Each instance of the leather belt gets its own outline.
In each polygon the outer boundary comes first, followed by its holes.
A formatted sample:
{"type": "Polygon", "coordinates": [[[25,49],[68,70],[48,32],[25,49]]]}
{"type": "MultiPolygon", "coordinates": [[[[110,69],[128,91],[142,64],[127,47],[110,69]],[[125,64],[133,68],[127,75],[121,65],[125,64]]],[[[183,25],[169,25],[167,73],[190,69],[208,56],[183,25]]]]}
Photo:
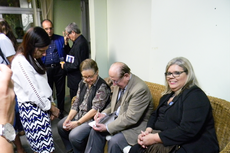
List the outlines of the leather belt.
{"type": "Polygon", "coordinates": [[[50,67],[53,68],[61,65],[59,64],[61,63],[57,63],[55,64],[50,64],[46,65],[46,67],[50,67]]]}

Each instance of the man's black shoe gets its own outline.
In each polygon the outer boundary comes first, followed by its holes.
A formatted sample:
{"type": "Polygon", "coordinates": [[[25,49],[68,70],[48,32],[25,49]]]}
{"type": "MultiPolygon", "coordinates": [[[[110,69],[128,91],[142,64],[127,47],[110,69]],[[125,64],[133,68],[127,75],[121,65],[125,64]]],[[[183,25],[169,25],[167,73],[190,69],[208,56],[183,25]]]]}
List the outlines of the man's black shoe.
{"type": "Polygon", "coordinates": [[[65,153],[74,153],[73,149],[70,150],[65,153]]]}
{"type": "Polygon", "coordinates": [[[61,112],[58,118],[60,119],[64,118],[64,114],[62,113],[61,112]]]}

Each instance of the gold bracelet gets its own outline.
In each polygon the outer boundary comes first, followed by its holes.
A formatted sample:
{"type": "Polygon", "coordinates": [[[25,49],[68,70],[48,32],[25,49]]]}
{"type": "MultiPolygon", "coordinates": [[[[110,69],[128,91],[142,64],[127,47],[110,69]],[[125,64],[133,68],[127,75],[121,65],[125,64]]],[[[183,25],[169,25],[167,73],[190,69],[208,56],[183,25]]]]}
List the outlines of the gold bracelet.
{"type": "Polygon", "coordinates": [[[54,106],[56,106],[56,103],[52,102],[50,103],[54,106]]]}
{"type": "Polygon", "coordinates": [[[77,123],[78,126],[81,125],[81,124],[78,120],[77,123]]]}

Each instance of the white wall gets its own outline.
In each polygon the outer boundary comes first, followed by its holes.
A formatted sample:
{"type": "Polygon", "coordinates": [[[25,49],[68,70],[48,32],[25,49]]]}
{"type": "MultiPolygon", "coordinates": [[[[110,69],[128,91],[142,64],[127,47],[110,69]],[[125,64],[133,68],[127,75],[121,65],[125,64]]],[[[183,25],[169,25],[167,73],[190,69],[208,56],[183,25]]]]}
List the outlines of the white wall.
{"type": "Polygon", "coordinates": [[[151,0],[108,0],[108,42],[109,60],[110,64],[117,61],[121,61],[125,63],[130,67],[132,72],[137,75],[144,80],[149,80],[150,61],[153,60],[150,58],[151,52],[151,0]]]}
{"type": "MultiPolygon", "coordinates": [[[[144,80],[162,84],[164,84],[164,78],[165,66],[169,60],[177,56],[183,56],[189,59],[193,66],[202,89],[209,95],[224,99],[230,101],[230,44],[230,0],[187,0],[189,1],[180,0],[107,0],[107,30],[108,34],[107,38],[108,52],[108,57],[109,62],[105,61],[106,67],[100,67],[100,69],[108,69],[109,65],[116,61],[121,61],[126,63],[131,68],[132,72],[144,80]]],[[[96,21],[101,16],[95,16],[96,21]]],[[[95,7],[100,10],[100,5],[95,7]]],[[[103,39],[98,41],[103,44],[103,39]]]]}
{"type": "Polygon", "coordinates": [[[91,49],[91,58],[95,60],[96,61],[99,68],[99,73],[102,78],[104,78],[108,76],[109,63],[108,62],[108,54],[107,45],[108,47],[107,38],[108,34],[107,33],[107,0],[98,0],[96,1],[92,0],[88,0],[90,1],[89,5],[90,9],[89,8],[90,19],[90,23],[91,49]]]}
{"type": "Polygon", "coordinates": [[[192,64],[202,89],[209,95],[221,98],[230,101],[230,47],[230,0],[208,0],[198,1],[200,0],[190,1],[176,0],[172,1],[168,0],[164,1],[154,0],[152,2],[152,52],[154,60],[150,63],[153,65],[153,69],[150,80],[159,83],[163,83],[163,78],[159,74],[155,76],[154,73],[155,71],[163,73],[166,63],[172,58],[176,56],[183,56],[189,59],[192,64]],[[161,62],[157,66],[155,60],[161,62]]]}
{"type": "Polygon", "coordinates": [[[81,11],[81,9],[80,0],[69,1],[59,0],[55,0],[53,1],[54,13],[53,11],[54,17],[53,21],[54,25],[54,31],[56,34],[63,35],[63,33],[62,33],[65,29],[66,26],[72,22],[74,22],[78,25],[82,32],[81,11]]]}

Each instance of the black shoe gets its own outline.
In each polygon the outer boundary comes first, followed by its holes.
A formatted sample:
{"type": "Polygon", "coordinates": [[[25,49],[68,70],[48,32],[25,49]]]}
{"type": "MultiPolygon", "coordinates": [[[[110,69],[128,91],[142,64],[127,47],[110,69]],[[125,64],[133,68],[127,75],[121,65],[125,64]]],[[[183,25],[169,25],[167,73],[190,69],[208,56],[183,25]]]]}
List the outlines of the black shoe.
{"type": "Polygon", "coordinates": [[[62,113],[60,113],[58,118],[60,119],[64,118],[64,114],[62,113]]]}
{"type": "Polygon", "coordinates": [[[65,153],[74,153],[73,150],[73,149],[70,150],[65,153]]]}

